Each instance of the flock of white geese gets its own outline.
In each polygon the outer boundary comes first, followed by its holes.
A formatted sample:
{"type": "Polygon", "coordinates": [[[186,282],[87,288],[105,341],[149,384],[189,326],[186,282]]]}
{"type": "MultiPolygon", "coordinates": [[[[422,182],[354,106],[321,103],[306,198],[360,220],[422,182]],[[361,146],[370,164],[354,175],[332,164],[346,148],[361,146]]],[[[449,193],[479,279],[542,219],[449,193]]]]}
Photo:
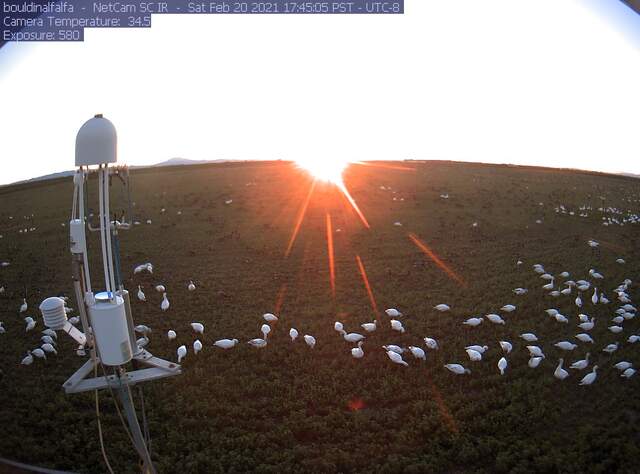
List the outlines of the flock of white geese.
{"type": "MultiPolygon", "coordinates": [[[[556,379],[563,380],[575,374],[582,374],[590,365],[590,352],[582,359],[573,361],[565,367],[565,359],[577,349],[585,347],[597,347],[591,332],[596,326],[596,318],[586,314],[589,305],[594,312],[597,306],[604,306],[611,317],[607,330],[619,340],[604,345],[600,350],[611,356],[619,349],[624,330],[624,323],[635,318],[637,313],[628,291],[632,282],[627,278],[610,292],[612,298],[618,301],[618,307],[613,309],[610,300],[603,289],[605,277],[595,269],[589,270],[587,279],[572,280],[570,274],[566,271],[556,275],[546,272],[542,264],[533,264],[533,271],[540,275],[542,289],[553,297],[570,297],[577,316],[564,315],[557,308],[547,308],[545,312],[550,324],[576,325],[576,333],[571,340],[561,340],[553,343],[554,347],[567,356],[559,358],[553,374],[556,379]]],[[[438,341],[430,337],[420,337],[415,344],[404,347],[394,344],[386,344],[382,346],[390,362],[402,366],[408,366],[411,359],[416,362],[428,360],[426,351],[439,349],[438,341]]],[[[334,329],[345,342],[353,346],[345,350],[355,359],[362,359],[366,355],[364,345],[368,335],[378,329],[380,321],[374,320],[360,324],[362,332],[347,332],[343,323],[339,321],[334,322],[334,329]]],[[[512,315],[517,314],[517,306],[509,303],[501,307],[499,312],[470,317],[463,321],[462,325],[472,328],[483,324],[508,325],[512,315]]],[[[50,329],[43,329],[39,347],[28,351],[21,361],[22,365],[32,365],[34,357],[46,359],[47,354],[56,354],[56,332],[50,329]]],[[[525,332],[515,336],[524,341],[529,355],[528,367],[536,369],[546,357],[539,338],[534,332],[525,332]]],[[[265,349],[268,345],[270,335],[279,319],[274,313],[264,313],[260,330],[262,337],[247,340],[247,344],[257,349],[265,349]]],[[[502,357],[497,361],[497,369],[501,375],[505,375],[509,367],[508,359],[515,346],[510,340],[499,340],[499,345],[502,357]]],[[[402,320],[403,315],[397,308],[385,309],[384,316],[391,330],[398,333],[406,333],[402,320]]],[[[464,348],[470,364],[482,362],[484,355],[489,348],[488,344],[474,344],[464,348]]],[[[628,379],[634,376],[636,370],[631,362],[622,359],[610,365],[620,372],[620,377],[628,379]]],[[[237,338],[227,338],[214,341],[213,346],[223,350],[233,349],[240,343],[237,338]]],[[[143,336],[136,342],[142,347],[148,345],[151,328],[145,325],[137,325],[134,330],[143,336]]],[[[580,378],[579,385],[590,385],[596,381],[598,366],[594,364],[587,373],[580,378]]],[[[444,368],[456,375],[470,374],[471,370],[458,362],[445,364],[444,368]]],[[[171,307],[165,286],[159,283],[154,289],[163,295],[159,308],[165,312],[171,307]]],[[[189,331],[199,337],[204,335],[205,325],[200,322],[191,322],[189,331]]],[[[34,331],[39,321],[27,315],[24,319],[26,332],[34,331]]],[[[134,275],[143,272],[153,273],[153,264],[145,263],[134,268],[134,275]]],[[[318,343],[312,334],[304,334],[301,339],[312,350],[318,343]]],[[[177,359],[179,363],[188,355],[187,345],[177,347],[177,359]]],[[[299,340],[300,332],[292,326],[288,333],[292,344],[299,340]]],[[[199,338],[192,343],[192,351],[196,355],[205,347],[199,338]]],[[[452,308],[447,304],[442,303],[435,306],[434,311],[447,314],[452,308]]],[[[640,335],[629,334],[622,343],[633,344],[640,340],[640,335]]],[[[136,297],[144,303],[148,299],[139,285],[136,297]]],[[[18,312],[22,315],[28,311],[28,302],[24,298],[18,312]]],[[[520,286],[512,291],[517,296],[525,295],[529,290],[520,286]]],[[[166,335],[169,340],[177,339],[177,332],[171,328],[166,335]]],[[[78,356],[86,356],[84,346],[79,346],[76,351],[78,356]]],[[[189,291],[196,291],[196,285],[190,280],[186,286],[189,291]]],[[[587,245],[596,250],[599,243],[590,239],[587,245]]],[[[79,318],[75,316],[68,319],[73,324],[79,324],[79,318]]],[[[7,331],[0,321],[0,336],[7,331]]],[[[622,266],[627,262],[619,257],[616,262],[622,266]]],[[[524,265],[522,261],[517,261],[518,266],[524,265]]],[[[68,313],[72,313],[72,308],[66,308],[68,313]]],[[[0,295],[5,289],[0,286],[0,295]]]]}

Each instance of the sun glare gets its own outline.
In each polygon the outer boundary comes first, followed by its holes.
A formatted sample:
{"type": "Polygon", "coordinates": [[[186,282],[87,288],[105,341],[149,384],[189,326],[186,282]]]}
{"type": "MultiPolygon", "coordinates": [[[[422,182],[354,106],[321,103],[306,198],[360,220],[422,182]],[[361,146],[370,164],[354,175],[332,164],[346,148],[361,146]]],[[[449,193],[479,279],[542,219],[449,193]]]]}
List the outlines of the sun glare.
{"type": "Polygon", "coordinates": [[[309,172],[315,179],[335,184],[339,186],[343,184],[342,176],[349,163],[348,160],[332,158],[323,158],[319,159],[304,159],[296,160],[296,163],[302,168],[309,172]]]}

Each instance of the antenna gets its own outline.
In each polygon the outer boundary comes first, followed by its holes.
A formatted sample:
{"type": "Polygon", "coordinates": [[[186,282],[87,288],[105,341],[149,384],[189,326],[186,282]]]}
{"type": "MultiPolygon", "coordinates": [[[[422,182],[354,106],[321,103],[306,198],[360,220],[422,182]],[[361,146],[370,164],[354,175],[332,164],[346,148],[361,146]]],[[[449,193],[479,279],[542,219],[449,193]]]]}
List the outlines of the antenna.
{"type": "Polygon", "coordinates": [[[79,330],[67,321],[63,299],[55,297],[46,298],[41,304],[40,309],[46,326],[54,330],[63,330],[81,345],[89,348],[91,357],[63,385],[65,393],[76,393],[107,388],[117,391],[122,402],[136,450],[144,463],[144,472],[156,473],[141,430],[131,396],[130,387],[143,382],[180,374],[181,366],[156,357],[136,343],[129,293],[125,288],[120,269],[119,240],[119,231],[131,229],[131,199],[129,189],[129,175],[127,166],[109,166],[117,162],[117,136],[115,126],[101,114],[97,114],[79,129],[76,139],[75,163],[78,168],[73,178],[74,186],[71,218],[69,226],[73,284],[83,330],[79,330]],[[96,293],[92,289],[87,248],[87,231],[99,233],[101,248],[105,289],[96,293]],[[110,217],[110,177],[115,175],[125,188],[125,194],[128,200],[128,217],[123,210],[120,220],[110,217]],[[88,221],[85,207],[87,200],[85,194],[88,177],[96,173],[98,182],[99,224],[96,228],[88,221]],[[98,366],[102,367],[105,376],[86,378],[96,371],[98,366]],[[113,367],[113,375],[107,375],[104,366],[113,367]],[[126,370],[129,362],[134,370],[126,370]]]}

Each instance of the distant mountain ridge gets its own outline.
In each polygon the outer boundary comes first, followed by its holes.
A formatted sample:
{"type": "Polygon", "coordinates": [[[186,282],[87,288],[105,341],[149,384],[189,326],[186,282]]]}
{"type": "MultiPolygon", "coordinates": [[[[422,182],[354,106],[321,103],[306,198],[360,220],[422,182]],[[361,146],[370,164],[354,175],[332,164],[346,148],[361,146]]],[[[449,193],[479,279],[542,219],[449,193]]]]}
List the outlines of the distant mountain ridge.
{"type": "MultiPolygon", "coordinates": [[[[190,165],[200,164],[217,163],[229,162],[234,160],[219,159],[213,160],[194,160],[185,158],[175,157],[153,165],[149,167],[169,166],[190,165]]],[[[131,168],[137,168],[146,167],[148,166],[131,166],[131,168]]]]}
{"type": "MultiPolygon", "coordinates": [[[[175,157],[165,161],[151,165],[131,165],[130,168],[135,169],[170,166],[194,165],[212,163],[222,163],[236,160],[217,159],[215,160],[193,160],[179,157],[175,157]]],[[[15,184],[20,184],[67,177],[73,176],[76,170],[68,170],[66,171],[58,172],[15,182],[0,186],[9,186],[15,184]]]]}

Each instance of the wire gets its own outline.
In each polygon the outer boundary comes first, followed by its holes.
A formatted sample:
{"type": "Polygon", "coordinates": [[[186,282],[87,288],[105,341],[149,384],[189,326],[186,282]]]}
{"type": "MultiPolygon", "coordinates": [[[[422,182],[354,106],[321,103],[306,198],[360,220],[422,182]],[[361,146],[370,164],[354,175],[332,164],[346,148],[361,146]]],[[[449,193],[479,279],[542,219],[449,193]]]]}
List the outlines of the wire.
{"type": "MultiPolygon", "coordinates": [[[[111,384],[107,384],[110,392],[120,420],[120,421],[135,449],[136,445],[135,442],[130,432],[129,428],[124,419],[121,411],[111,384]]],[[[100,363],[103,371],[103,375],[107,378],[107,372],[101,360],[100,363]]],[[[115,375],[119,378],[117,372],[113,375],[115,375]]],[[[136,450],[137,452],[137,447],[136,450]]]]}
{"type": "Polygon", "coordinates": [[[103,187],[104,199],[104,216],[106,228],[106,240],[108,260],[106,263],[108,267],[110,280],[111,291],[116,292],[116,287],[114,278],[113,259],[111,233],[110,201],[110,181],[108,164],[105,164],[103,171],[103,177],[104,183],[103,187]]]}
{"type": "MultiPolygon", "coordinates": [[[[79,184],[79,216],[82,221],[83,231],[84,236],[83,249],[84,280],[86,292],[92,292],[88,261],[88,253],[87,249],[85,228],[86,224],[85,207],[85,196],[84,192],[85,182],[85,174],[83,169],[81,166],[79,170],[80,175],[79,184]]],[[[87,181],[87,197],[88,195],[88,179],[87,181]]],[[[84,300],[84,294],[83,296],[83,302],[84,300]]]]}
{"type": "Polygon", "coordinates": [[[141,402],[141,407],[143,422],[143,426],[145,442],[150,455],[151,453],[151,442],[149,430],[146,415],[145,405],[144,398],[143,389],[139,385],[138,390],[141,402]]]}
{"type": "MultiPolygon", "coordinates": [[[[75,219],[76,218],[77,204],[78,191],[78,187],[75,183],[74,186],[73,197],[72,204],[72,208],[71,219],[75,219]]],[[[80,171],[76,172],[76,176],[80,173],[78,172],[80,171]]],[[[74,183],[76,178],[74,176],[74,183]]]]}
{"type": "MultiPolygon", "coordinates": [[[[101,448],[102,455],[105,463],[110,473],[115,474],[109,462],[107,454],[105,449],[102,430],[100,417],[99,402],[99,398],[98,391],[96,388],[95,393],[95,399],[96,413],[98,428],[99,439],[101,448]]],[[[97,365],[95,355],[95,349],[91,350],[92,357],[94,364],[94,377],[97,377],[97,365]]]]}
{"type": "Polygon", "coordinates": [[[98,177],[99,197],[100,232],[101,242],[101,246],[103,261],[105,284],[105,288],[108,293],[112,291],[110,284],[108,260],[106,245],[106,232],[104,218],[104,199],[103,186],[104,188],[102,165],[98,165],[100,166],[98,177]]]}

